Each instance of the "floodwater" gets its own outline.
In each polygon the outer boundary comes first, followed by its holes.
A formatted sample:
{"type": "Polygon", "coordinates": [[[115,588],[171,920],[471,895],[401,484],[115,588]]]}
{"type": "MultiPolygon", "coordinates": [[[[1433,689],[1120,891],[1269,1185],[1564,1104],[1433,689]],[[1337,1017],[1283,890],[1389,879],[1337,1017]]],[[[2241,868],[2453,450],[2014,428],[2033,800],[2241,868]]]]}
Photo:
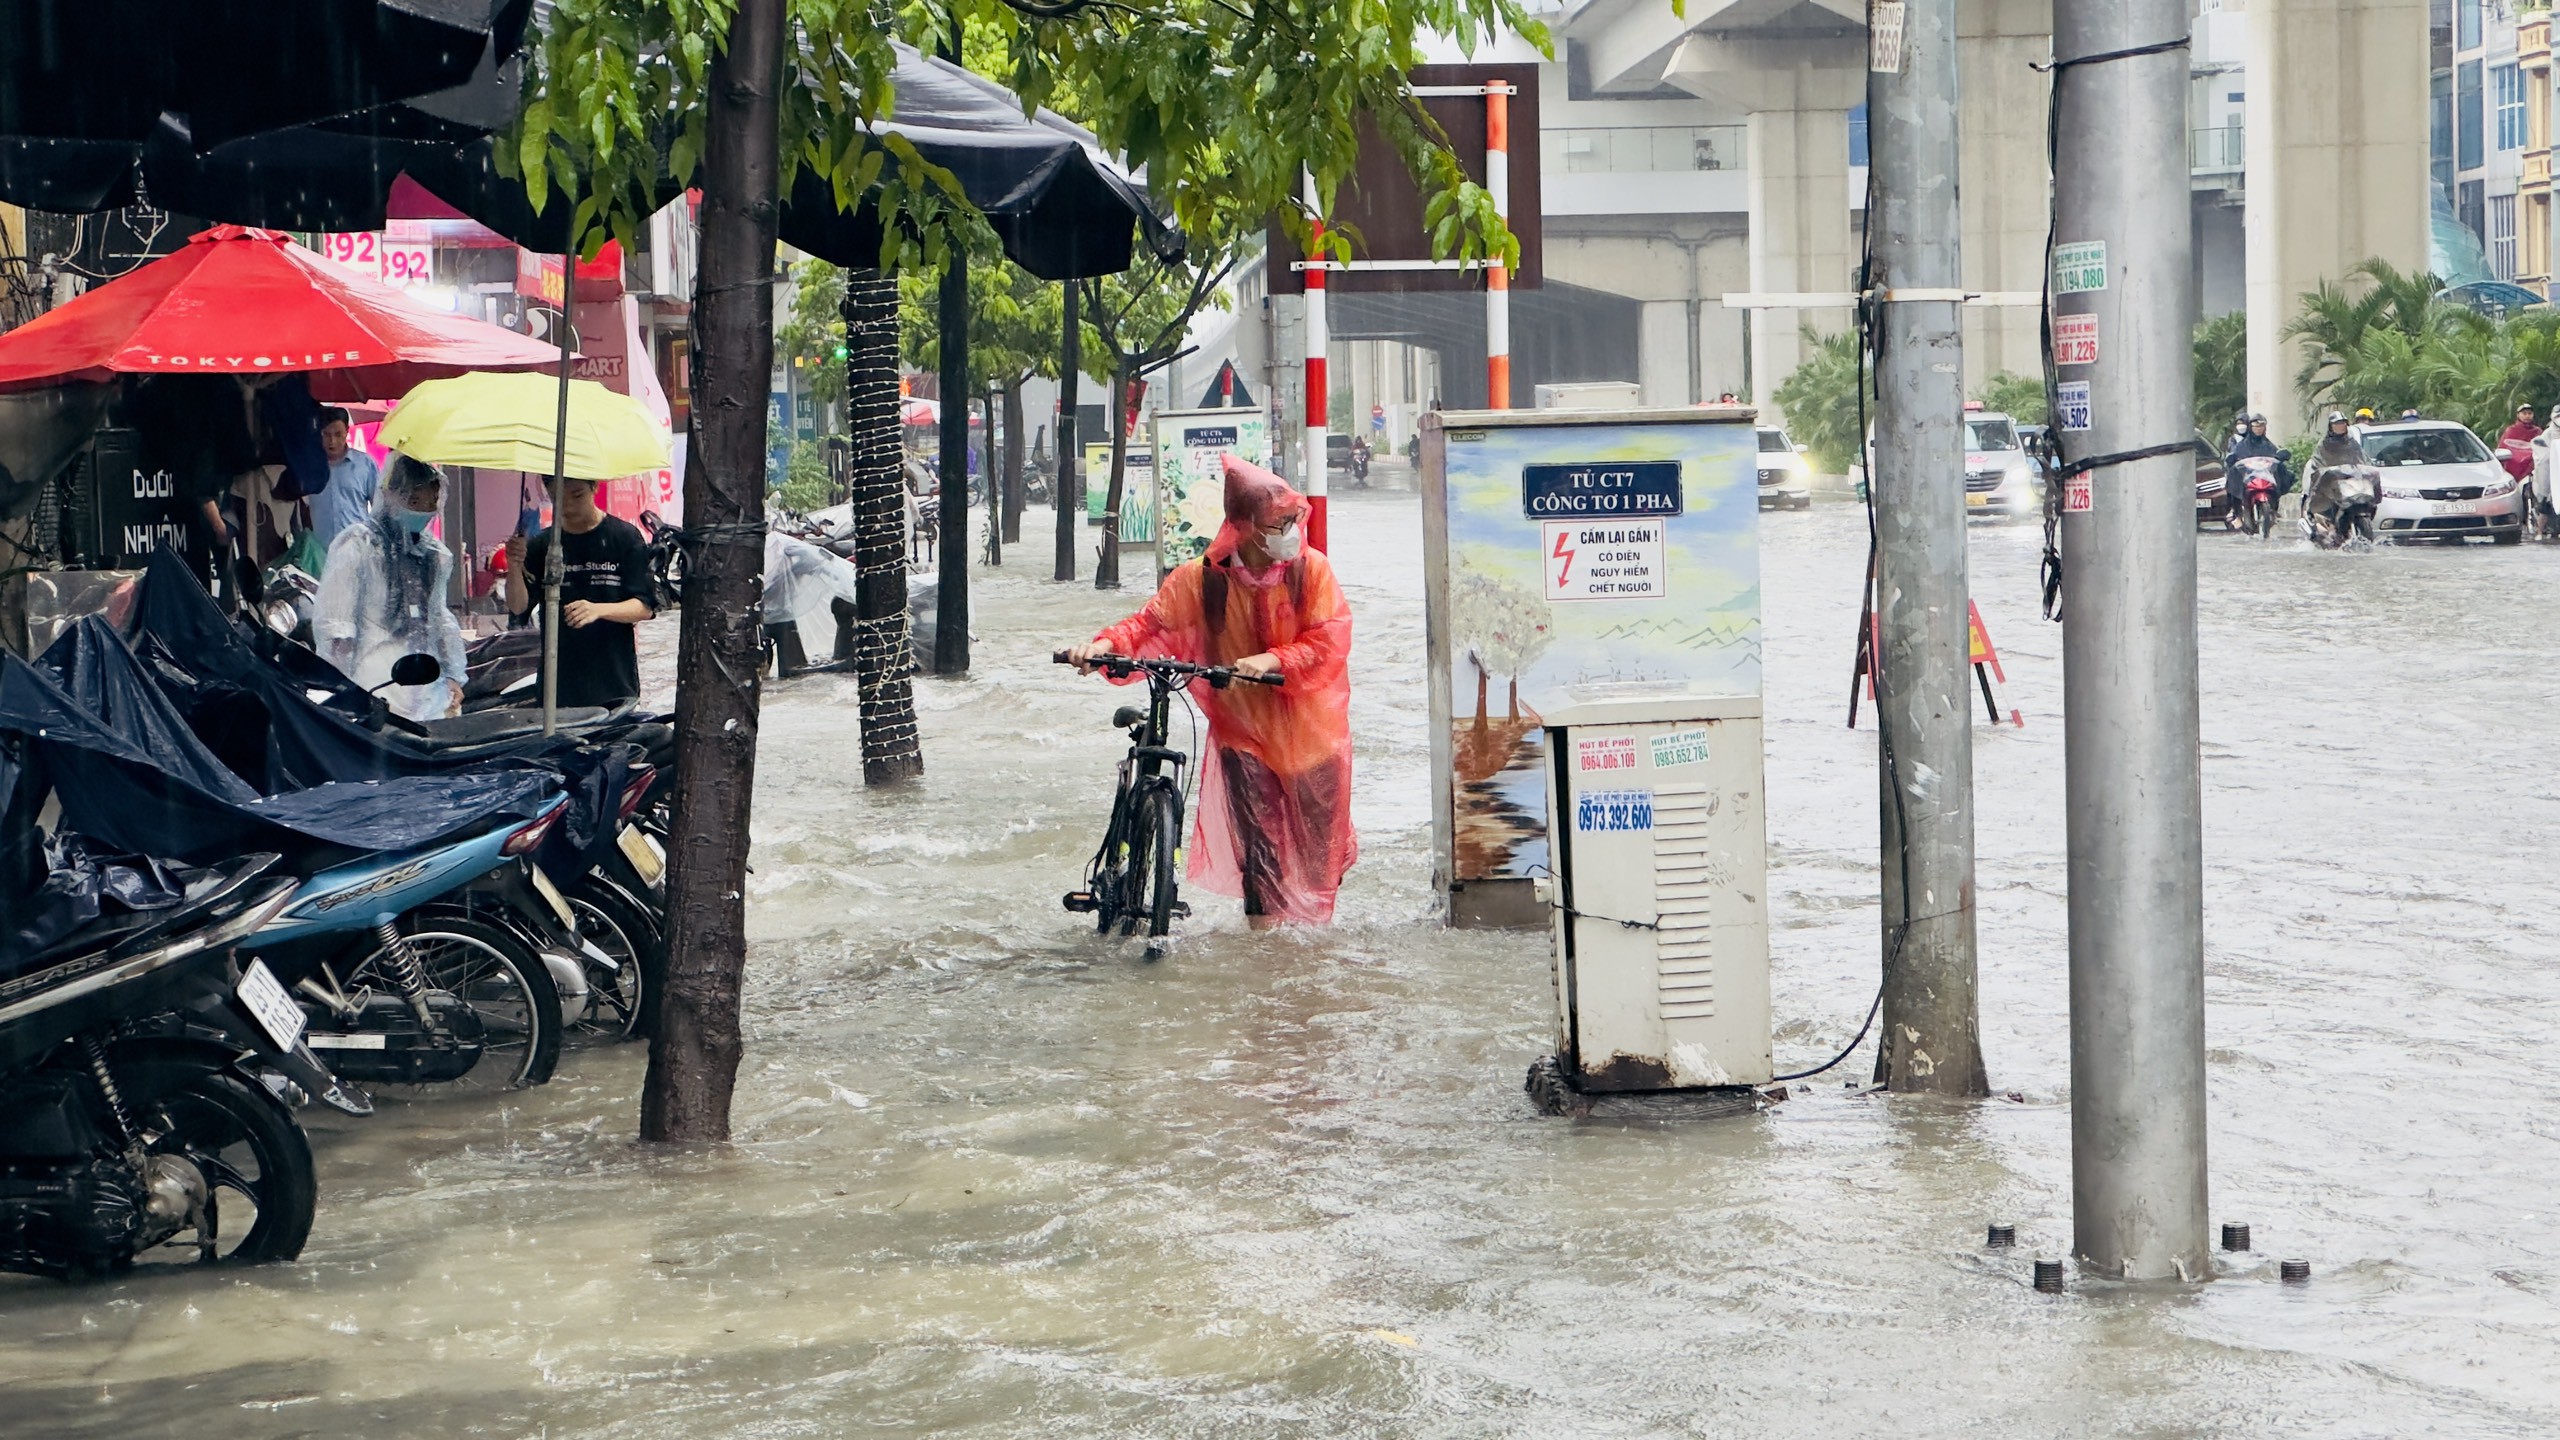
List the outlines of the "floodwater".
{"type": "MultiPolygon", "coordinates": [[[[1090,937],[1057,908],[1103,819],[1118,696],[1046,659],[1138,596],[1047,585],[1044,560],[982,580],[975,675],[918,685],[930,771],[911,791],[863,792],[848,683],[812,676],[769,692],[756,820],[748,1035],[733,1148],[672,1154],[631,1144],[640,1051],[574,1053],[550,1087],[479,1105],[393,1105],[368,1123],[316,1117],[323,1210],[299,1264],[70,1288],[0,1281],[0,1372],[10,1435],[1085,1436],[2529,1436],[2560,1430],[2560,959],[2548,871],[2560,810],[2551,752],[2560,555],[2533,549],[2326,554],[2208,534],[2203,559],[2213,1215],[2252,1222],[2260,1249],[2197,1289],[2030,1291],[2027,1264],[2069,1238],[2059,630],[2035,618],[2035,527],[1977,530],[1974,587],[2025,727],[1979,728],[1982,1007],[1995,1101],[1958,1106],[1858,1094],[1865,1054],[1761,1116],[1670,1129],[1570,1123],[1532,1115],[1519,1082],[1550,1043],[1543,941],[1432,924],[1417,520],[1411,495],[1358,495],[1337,507],[1337,551],[1356,610],[1359,866],[1333,931],[1255,938],[1219,903],[1162,964],[1090,937]],[[2017,1252],[1980,1249],[1988,1221],[2019,1225],[2017,1252]],[[2275,1258],[2308,1258],[2308,1286],[2279,1285],[2275,1258]]],[[[1873,730],[1842,728],[1865,539],[1854,508],[1766,516],[1768,783],[1780,1067],[1827,1058],[1863,1016],[1876,979],[1873,730]]]]}

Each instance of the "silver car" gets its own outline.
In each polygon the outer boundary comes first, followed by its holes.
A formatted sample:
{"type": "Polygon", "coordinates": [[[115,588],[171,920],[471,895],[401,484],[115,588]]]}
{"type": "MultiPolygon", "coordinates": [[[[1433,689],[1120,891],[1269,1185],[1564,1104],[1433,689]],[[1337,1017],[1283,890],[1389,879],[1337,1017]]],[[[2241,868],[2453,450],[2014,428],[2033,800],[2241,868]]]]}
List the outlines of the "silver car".
{"type": "Polygon", "coordinates": [[[2411,421],[2359,427],[2354,433],[2381,479],[2382,497],[2375,519],[2378,534],[2401,539],[2486,537],[2504,545],[2522,539],[2526,501],[2517,481],[2471,430],[2451,421],[2411,421]]]}

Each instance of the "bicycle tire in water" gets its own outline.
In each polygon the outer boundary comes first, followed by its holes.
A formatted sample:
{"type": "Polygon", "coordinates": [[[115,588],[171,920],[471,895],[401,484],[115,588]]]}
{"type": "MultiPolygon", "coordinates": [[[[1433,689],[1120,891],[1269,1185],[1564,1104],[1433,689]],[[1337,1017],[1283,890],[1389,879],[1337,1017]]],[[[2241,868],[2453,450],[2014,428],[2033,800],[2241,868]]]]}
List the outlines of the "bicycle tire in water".
{"type": "Polygon", "coordinates": [[[1152,862],[1153,893],[1148,901],[1149,937],[1167,936],[1177,908],[1180,823],[1178,796],[1169,789],[1159,789],[1149,799],[1147,812],[1151,817],[1149,828],[1153,833],[1152,862]]]}

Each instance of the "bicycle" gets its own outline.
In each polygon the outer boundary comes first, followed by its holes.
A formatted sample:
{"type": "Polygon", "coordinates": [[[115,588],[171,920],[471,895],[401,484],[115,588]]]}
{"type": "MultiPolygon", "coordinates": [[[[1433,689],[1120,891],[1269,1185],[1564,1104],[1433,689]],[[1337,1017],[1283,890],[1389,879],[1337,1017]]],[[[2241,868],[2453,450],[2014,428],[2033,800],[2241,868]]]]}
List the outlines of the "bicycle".
{"type": "MultiPolygon", "coordinates": [[[[1175,774],[1191,757],[1167,744],[1171,702],[1194,679],[1204,679],[1217,690],[1238,682],[1282,685],[1283,675],[1250,676],[1224,666],[1205,666],[1177,660],[1105,655],[1088,663],[1117,680],[1144,672],[1150,689],[1147,708],[1123,705],[1112,715],[1112,726],[1128,731],[1132,744],[1121,766],[1111,817],[1103,841],[1086,868],[1087,887],[1061,897],[1066,911],[1096,914],[1098,934],[1138,935],[1141,926],[1152,943],[1167,935],[1173,921],[1190,913],[1179,897],[1185,789],[1175,774]]],[[[1054,653],[1054,663],[1071,664],[1067,651],[1054,653]]],[[[1150,957],[1161,947],[1150,943],[1150,957]]]]}

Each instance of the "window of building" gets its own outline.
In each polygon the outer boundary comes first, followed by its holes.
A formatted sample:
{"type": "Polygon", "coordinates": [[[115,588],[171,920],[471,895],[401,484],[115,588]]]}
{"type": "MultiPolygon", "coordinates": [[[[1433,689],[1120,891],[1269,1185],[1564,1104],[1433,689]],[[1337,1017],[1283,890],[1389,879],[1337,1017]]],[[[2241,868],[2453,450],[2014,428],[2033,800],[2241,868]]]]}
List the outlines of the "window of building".
{"type": "Polygon", "coordinates": [[[2455,48],[2465,50],[2478,48],[2482,42],[2482,0],[2456,0],[2456,14],[2458,29],[2455,48]]]}
{"type": "Polygon", "coordinates": [[[2432,179],[2448,195],[2454,183],[2451,72],[2439,69],[2430,76],[2430,171],[2432,179]]]}
{"type": "Polygon", "coordinates": [[[2456,218],[2477,242],[2485,240],[2486,233],[2484,181],[2463,181],[2458,187],[2456,197],[2456,218]]]}
{"type": "Polygon", "coordinates": [[[2517,275],[2516,197],[2509,194],[2488,198],[2489,256],[2492,272],[2498,279],[2512,281],[2517,275]]]}
{"type": "Polygon", "coordinates": [[[1849,138],[1849,163],[1852,168],[1866,167],[1869,163],[1869,129],[1867,108],[1864,103],[1852,108],[1848,116],[1849,138]]]}
{"type": "Polygon", "coordinates": [[[2502,151],[2523,149],[2526,142],[2525,79],[2515,64],[2496,66],[2491,72],[2496,110],[2496,145],[2502,151]]]}
{"type": "Polygon", "coordinates": [[[2457,65],[2455,117],[2457,129],[2456,169],[2461,170],[2477,169],[2484,163],[2482,89],[2482,63],[2473,59],[2457,65]]]}

